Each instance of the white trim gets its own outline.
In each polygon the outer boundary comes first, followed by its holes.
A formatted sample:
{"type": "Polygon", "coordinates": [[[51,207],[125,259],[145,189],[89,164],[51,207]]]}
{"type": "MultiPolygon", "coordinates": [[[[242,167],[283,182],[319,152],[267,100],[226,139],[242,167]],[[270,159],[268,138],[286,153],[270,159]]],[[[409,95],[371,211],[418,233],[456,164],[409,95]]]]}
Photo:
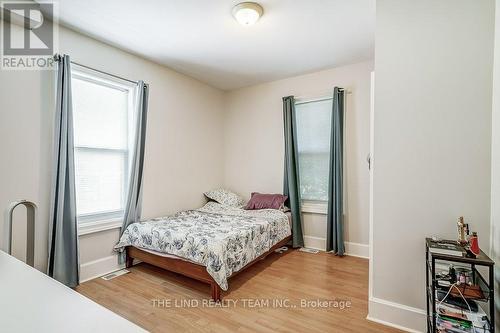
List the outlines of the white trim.
{"type": "Polygon", "coordinates": [[[80,236],[98,232],[119,228],[123,225],[123,221],[122,217],[117,219],[113,219],[90,222],[80,223],[78,225],[78,235],[80,236]]]}
{"type": "Polygon", "coordinates": [[[301,212],[304,213],[311,213],[318,214],[327,215],[328,204],[325,202],[326,203],[319,202],[315,202],[303,201],[301,204],[301,212]]]}
{"type": "Polygon", "coordinates": [[[374,133],[375,93],[375,73],[376,72],[372,71],[370,77],[371,81],[370,94],[370,157],[369,184],[369,251],[368,255],[369,259],[369,277],[368,292],[369,300],[373,298],[373,230],[373,208],[374,174],[374,133]]]}
{"type": "MultiPolygon", "coordinates": [[[[125,114],[128,126],[126,135],[128,144],[126,148],[115,149],[99,147],[81,146],[75,145],[74,149],[76,154],[78,150],[97,150],[107,152],[111,154],[118,154],[123,155],[125,175],[123,180],[122,187],[126,189],[129,181],[128,172],[128,166],[130,162],[131,154],[131,135],[130,127],[133,119],[136,84],[125,79],[94,69],[74,63],[72,63],[71,79],[82,80],[93,83],[98,86],[102,86],[127,93],[127,105],[125,114]]],[[[118,211],[106,212],[95,212],[77,216],[78,228],[78,234],[83,235],[121,227],[123,219],[123,208],[118,211]]],[[[122,193],[122,197],[127,196],[122,193]]],[[[122,202],[123,207],[126,202],[122,202]]]]}
{"type": "Polygon", "coordinates": [[[426,312],[422,309],[416,308],[401,304],[373,297],[369,298],[369,312],[367,318],[369,320],[406,331],[406,332],[419,333],[426,331],[426,312]]]}
{"type": "Polygon", "coordinates": [[[381,320],[373,318],[372,319],[369,315],[365,318],[370,321],[374,322],[387,326],[395,328],[402,331],[413,333],[423,333],[420,331],[418,331],[410,329],[406,327],[401,326],[396,324],[391,323],[381,320]]]}
{"type": "Polygon", "coordinates": [[[121,269],[125,268],[125,264],[118,264],[118,255],[116,254],[110,256],[91,261],[80,265],[80,283],[82,283],[99,277],[121,269]]]}
{"type": "Polygon", "coordinates": [[[326,239],[324,238],[305,235],[304,236],[304,247],[309,248],[316,249],[321,251],[325,251],[326,249],[326,239]]]}
{"type": "Polygon", "coordinates": [[[109,73],[105,73],[99,70],[94,69],[71,62],[71,69],[72,67],[71,73],[75,78],[88,81],[97,84],[101,85],[105,85],[111,88],[123,91],[127,91],[133,94],[137,84],[129,81],[125,79],[109,73]]]}
{"type": "Polygon", "coordinates": [[[345,253],[350,256],[358,257],[362,258],[369,259],[369,246],[370,245],[351,242],[344,242],[345,249],[345,253]]]}
{"type": "MultiPolygon", "coordinates": [[[[368,259],[369,253],[369,247],[367,244],[363,244],[351,242],[344,242],[345,250],[345,255],[368,259]]],[[[316,249],[322,251],[326,251],[326,238],[304,235],[304,247],[309,248],[316,249]]]]}

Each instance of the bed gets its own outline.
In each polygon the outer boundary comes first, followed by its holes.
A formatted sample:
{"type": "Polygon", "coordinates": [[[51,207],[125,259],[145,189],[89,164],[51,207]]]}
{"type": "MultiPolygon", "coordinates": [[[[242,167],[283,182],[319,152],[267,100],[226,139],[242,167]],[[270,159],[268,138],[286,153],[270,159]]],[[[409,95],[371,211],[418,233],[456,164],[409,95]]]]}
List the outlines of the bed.
{"type": "Polygon", "coordinates": [[[290,217],[281,211],[273,209],[249,210],[223,205],[216,202],[209,202],[204,206],[198,209],[179,212],[171,216],[156,218],[132,224],[126,229],[115,249],[126,252],[126,266],[130,267],[135,259],[199,280],[210,285],[211,289],[211,296],[214,301],[221,301],[221,290],[228,291],[228,279],[289,242],[291,238],[290,217]]]}

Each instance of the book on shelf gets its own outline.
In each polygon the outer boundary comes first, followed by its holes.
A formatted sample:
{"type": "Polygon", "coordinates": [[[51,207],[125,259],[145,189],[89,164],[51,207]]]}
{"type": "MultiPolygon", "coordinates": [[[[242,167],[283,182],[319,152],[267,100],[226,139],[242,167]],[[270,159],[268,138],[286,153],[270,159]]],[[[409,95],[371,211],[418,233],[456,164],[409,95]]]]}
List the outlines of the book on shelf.
{"type": "Polygon", "coordinates": [[[451,286],[451,282],[447,280],[437,280],[437,285],[443,287],[449,287],[451,286]]]}
{"type": "Polygon", "coordinates": [[[464,249],[458,244],[456,244],[448,242],[431,242],[429,246],[429,250],[431,253],[447,255],[461,257],[464,255],[464,249]]]}
{"type": "Polygon", "coordinates": [[[462,310],[470,310],[473,312],[478,312],[478,306],[476,302],[472,300],[467,300],[460,297],[451,296],[444,290],[436,290],[436,300],[443,303],[440,304],[456,308],[462,310]]]}
{"type": "Polygon", "coordinates": [[[470,332],[474,333],[485,332],[489,332],[488,322],[484,319],[486,315],[484,311],[479,307],[477,312],[473,312],[454,307],[443,303],[436,302],[437,314],[437,332],[470,332]]]}
{"type": "MultiPolygon", "coordinates": [[[[435,265],[436,272],[442,273],[446,273],[447,274],[449,272],[450,262],[446,262],[438,261],[435,265]]],[[[469,270],[470,272],[470,265],[466,264],[462,264],[458,262],[453,262],[453,266],[455,269],[456,270],[469,270]]]]}

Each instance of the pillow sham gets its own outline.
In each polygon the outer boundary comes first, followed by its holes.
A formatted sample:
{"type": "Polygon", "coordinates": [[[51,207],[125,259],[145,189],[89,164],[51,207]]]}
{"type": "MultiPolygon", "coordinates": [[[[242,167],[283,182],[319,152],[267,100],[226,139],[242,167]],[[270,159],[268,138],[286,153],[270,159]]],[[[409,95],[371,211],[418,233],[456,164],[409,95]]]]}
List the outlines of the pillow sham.
{"type": "Polygon", "coordinates": [[[247,210],[270,209],[284,209],[284,203],[288,197],[284,195],[278,194],[262,194],[257,192],[253,192],[250,200],[247,204],[245,208],[247,210]]]}
{"type": "Polygon", "coordinates": [[[240,207],[244,205],[245,201],[241,197],[234,193],[230,191],[221,188],[213,190],[205,192],[204,191],[204,195],[209,199],[217,202],[221,204],[233,207],[240,207]]]}

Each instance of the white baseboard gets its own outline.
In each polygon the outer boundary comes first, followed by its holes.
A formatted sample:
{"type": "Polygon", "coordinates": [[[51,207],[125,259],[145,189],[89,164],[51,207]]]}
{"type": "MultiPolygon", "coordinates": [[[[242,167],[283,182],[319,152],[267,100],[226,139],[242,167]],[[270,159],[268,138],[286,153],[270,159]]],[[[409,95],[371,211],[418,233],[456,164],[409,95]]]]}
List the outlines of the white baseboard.
{"type": "MultiPolygon", "coordinates": [[[[367,244],[363,244],[350,242],[344,242],[346,255],[364,258],[369,259],[369,247],[367,244]]],[[[305,247],[319,250],[324,251],[326,250],[326,239],[324,238],[312,236],[304,235],[304,245],[305,247]]]]}
{"type": "Polygon", "coordinates": [[[304,235],[304,247],[315,249],[322,251],[326,251],[326,239],[324,238],[317,237],[304,235]]]}
{"type": "MultiPolygon", "coordinates": [[[[125,264],[119,265],[118,262],[117,255],[113,255],[106,257],[89,262],[80,265],[80,282],[84,282],[107,274],[125,267],[125,264]]],[[[349,242],[345,242],[345,251],[347,255],[365,258],[368,258],[368,245],[349,242]]],[[[311,248],[323,251],[326,251],[326,239],[321,237],[307,236],[307,234],[304,238],[305,247],[311,248]]]]}
{"type": "Polygon", "coordinates": [[[107,257],[102,258],[89,262],[80,265],[80,283],[88,281],[121,269],[125,268],[125,264],[118,264],[118,255],[112,255],[107,257]]]}
{"type": "Polygon", "coordinates": [[[426,313],[424,310],[385,300],[373,297],[369,299],[369,313],[366,319],[379,323],[399,329],[407,332],[416,333],[426,332],[426,313]]]}
{"type": "Polygon", "coordinates": [[[345,247],[345,251],[347,255],[352,256],[359,257],[367,259],[369,259],[369,245],[367,244],[363,244],[351,242],[346,242],[344,243],[345,247]]]}

